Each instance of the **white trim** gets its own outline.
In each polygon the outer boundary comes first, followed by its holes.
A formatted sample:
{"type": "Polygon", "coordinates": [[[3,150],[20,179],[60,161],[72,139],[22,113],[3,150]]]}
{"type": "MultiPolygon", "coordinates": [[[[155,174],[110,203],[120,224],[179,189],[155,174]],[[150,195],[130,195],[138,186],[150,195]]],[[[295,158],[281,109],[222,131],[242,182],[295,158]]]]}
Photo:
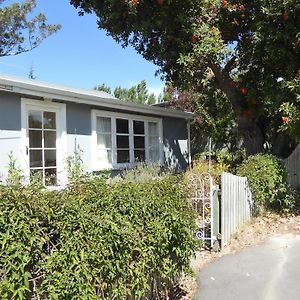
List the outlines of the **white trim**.
{"type": "Polygon", "coordinates": [[[163,163],[163,140],[162,119],[145,116],[130,114],[119,113],[106,111],[96,110],[92,110],[91,114],[92,118],[91,122],[92,128],[92,143],[91,152],[93,163],[92,167],[93,171],[97,171],[107,169],[120,169],[133,167],[136,164],[133,162],[134,158],[134,142],[133,125],[133,121],[143,121],[145,125],[145,131],[144,135],[145,139],[145,158],[146,162],[149,162],[149,145],[148,138],[149,140],[148,122],[158,123],[159,145],[159,160],[158,162],[161,166],[163,163]],[[101,164],[97,159],[97,117],[105,117],[111,119],[112,149],[112,164],[101,164]],[[129,122],[129,143],[130,159],[130,163],[117,163],[117,153],[116,136],[117,138],[116,129],[116,120],[117,118],[128,120],[129,122]]]}
{"type": "Polygon", "coordinates": [[[190,119],[194,118],[194,114],[167,108],[146,105],[123,101],[115,98],[107,93],[93,90],[86,90],[46,83],[41,81],[15,77],[0,74],[0,90],[31,96],[35,96],[50,99],[54,99],[99,106],[113,109],[117,109],[143,113],[146,114],[151,114],[157,116],[177,117],[179,118],[190,119]]]}
{"type": "Polygon", "coordinates": [[[29,180],[30,175],[29,160],[29,155],[28,150],[29,146],[28,129],[28,114],[29,110],[54,111],[57,117],[57,140],[56,144],[57,174],[57,180],[59,185],[65,185],[67,182],[67,175],[64,167],[65,163],[67,145],[66,138],[67,135],[66,130],[66,105],[61,103],[55,103],[48,101],[42,101],[31,99],[21,98],[21,143],[22,153],[25,158],[24,163],[22,167],[26,178],[29,180]]]}

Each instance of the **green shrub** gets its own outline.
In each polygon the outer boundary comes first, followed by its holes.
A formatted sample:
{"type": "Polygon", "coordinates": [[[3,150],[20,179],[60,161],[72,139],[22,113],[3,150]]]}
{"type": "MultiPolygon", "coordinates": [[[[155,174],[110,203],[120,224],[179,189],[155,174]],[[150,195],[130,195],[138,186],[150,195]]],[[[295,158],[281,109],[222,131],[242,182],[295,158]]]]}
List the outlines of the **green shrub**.
{"type": "Polygon", "coordinates": [[[294,200],[292,193],[290,193],[287,181],[287,172],[283,162],[274,156],[269,154],[257,154],[259,155],[250,156],[245,163],[239,166],[237,173],[239,175],[248,177],[250,183],[250,187],[253,193],[254,199],[254,210],[258,213],[266,209],[287,210],[293,208],[294,200]]]}
{"type": "Polygon", "coordinates": [[[61,191],[51,192],[33,186],[16,188],[0,187],[0,296],[1,300],[12,299],[95,299],[152,299],[164,293],[181,273],[188,270],[190,258],[198,245],[195,235],[195,226],[194,215],[188,206],[185,193],[178,184],[178,177],[167,176],[162,179],[145,183],[123,182],[108,185],[105,179],[96,178],[79,183],[61,191]]]}

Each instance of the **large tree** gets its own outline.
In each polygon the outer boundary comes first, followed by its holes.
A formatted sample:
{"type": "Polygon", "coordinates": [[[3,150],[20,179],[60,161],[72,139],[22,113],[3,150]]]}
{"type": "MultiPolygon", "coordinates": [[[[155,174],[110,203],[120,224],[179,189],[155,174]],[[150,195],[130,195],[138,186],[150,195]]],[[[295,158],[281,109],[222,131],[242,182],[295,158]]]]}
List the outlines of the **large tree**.
{"type": "Polygon", "coordinates": [[[52,25],[46,24],[47,19],[44,14],[40,13],[33,17],[31,17],[33,11],[36,6],[36,0],[27,0],[22,3],[15,2],[9,5],[4,6],[5,0],[0,0],[0,57],[16,55],[25,52],[29,51],[35,48],[46,38],[58,30],[62,26],[58,25],[52,25]]]}
{"type": "Polygon", "coordinates": [[[201,106],[204,110],[208,107],[212,108],[214,105],[226,114],[232,114],[234,123],[239,133],[243,135],[244,144],[249,154],[260,152],[267,147],[277,156],[286,156],[296,143],[295,137],[284,128],[287,122],[282,107],[292,105],[299,111],[299,104],[296,91],[291,89],[284,83],[294,81],[299,71],[300,61],[300,2],[295,0],[120,0],[71,0],[71,4],[78,8],[80,13],[95,13],[98,17],[98,25],[123,46],[132,45],[141,55],[159,66],[161,74],[181,90],[188,90],[190,94],[202,95],[207,103],[201,106]],[[216,104],[221,99],[225,102],[216,104]]]}
{"type": "Polygon", "coordinates": [[[156,97],[154,93],[149,93],[147,86],[147,84],[145,80],[143,80],[139,83],[129,88],[124,88],[120,86],[116,87],[113,92],[111,88],[104,84],[99,85],[93,88],[96,90],[100,91],[104,91],[110,94],[113,94],[113,96],[121,100],[138,103],[141,104],[146,104],[151,105],[159,102],[160,99],[156,97]]]}

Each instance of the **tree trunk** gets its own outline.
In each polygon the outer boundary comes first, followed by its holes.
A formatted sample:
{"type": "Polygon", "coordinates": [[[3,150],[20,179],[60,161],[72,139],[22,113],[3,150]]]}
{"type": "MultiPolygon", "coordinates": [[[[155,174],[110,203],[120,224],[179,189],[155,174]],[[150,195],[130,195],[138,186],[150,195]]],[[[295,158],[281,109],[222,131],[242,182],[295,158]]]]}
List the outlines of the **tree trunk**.
{"type": "Polygon", "coordinates": [[[265,140],[262,131],[257,124],[253,121],[248,120],[248,122],[246,122],[250,125],[246,127],[244,125],[245,122],[238,122],[239,129],[243,137],[243,140],[247,155],[253,155],[259,153],[264,152],[264,147],[263,147],[265,140]]]}

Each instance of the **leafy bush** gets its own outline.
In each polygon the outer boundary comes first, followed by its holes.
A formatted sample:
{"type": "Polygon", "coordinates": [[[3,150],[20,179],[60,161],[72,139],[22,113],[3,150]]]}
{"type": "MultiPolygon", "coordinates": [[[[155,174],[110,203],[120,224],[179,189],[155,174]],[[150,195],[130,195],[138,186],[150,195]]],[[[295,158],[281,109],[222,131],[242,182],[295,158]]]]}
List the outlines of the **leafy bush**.
{"type": "Polygon", "coordinates": [[[105,179],[91,179],[71,186],[66,190],[50,192],[34,185],[18,188],[0,187],[0,295],[2,300],[12,299],[153,299],[167,291],[171,283],[179,277],[181,273],[188,270],[190,258],[196,249],[195,226],[194,213],[189,209],[186,199],[186,193],[180,188],[176,177],[167,176],[162,179],[145,183],[123,182],[108,185],[105,179]]]}
{"type": "Polygon", "coordinates": [[[117,183],[122,181],[136,183],[143,183],[159,179],[161,179],[165,176],[170,175],[170,173],[162,171],[161,166],[157,164],[139,163],[138,165],[131,169],[124,170],[121,174],[115,177],[110,180],[111,183],[117,183]]]}
{"type": "Polygon", "coordinates": [[[254,208],[257,213],[261,212],[266,209],[285,210],[291,209],[294,205],[294,197],[290,191],[287,181],[287,172],[283,162],[274,156],[269,154],[257,154],[259,155],[250,156],[245,163],[241,164],[237,171],[237,175],[249,177],[250,187],[253,193],[254,199],[254,208]]]}

